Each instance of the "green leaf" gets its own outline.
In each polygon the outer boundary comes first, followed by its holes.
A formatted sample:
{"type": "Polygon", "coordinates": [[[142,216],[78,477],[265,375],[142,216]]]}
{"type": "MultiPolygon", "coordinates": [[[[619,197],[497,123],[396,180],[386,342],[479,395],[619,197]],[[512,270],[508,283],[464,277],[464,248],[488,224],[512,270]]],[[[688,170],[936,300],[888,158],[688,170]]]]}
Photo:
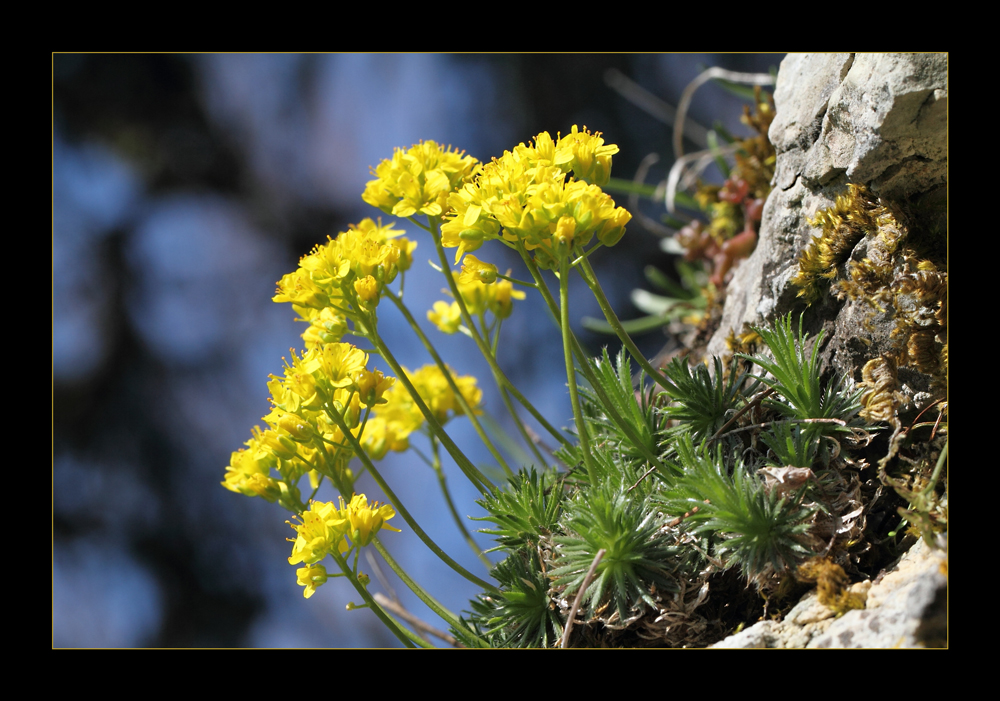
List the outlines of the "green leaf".
{"type": "MultiPolygon", "coordinates": [[[[772,401],[768,403],[787,416],[800,419],[830,419],[849,420],[860,407],[859,401],[860,393],[842,391],[843,379],[822,388],[818,355],[824,335],[823,330],[817,336],[810,353],[805,352],[808,338],[802,331],[803,315],[799,316],[798,331],[793,333],[790,314],[777,320],[773,329],[754,328],[762,337],[770,350],[773,358],[757,355],[735,354],[751,361],[768,372],[773,377],[759,376],[759,380],[775,390],[784,399],[786,403],[772,401]]],[[[826,424],[821,430],[826,434],[844,429],[835,424],[826,424]]]]}

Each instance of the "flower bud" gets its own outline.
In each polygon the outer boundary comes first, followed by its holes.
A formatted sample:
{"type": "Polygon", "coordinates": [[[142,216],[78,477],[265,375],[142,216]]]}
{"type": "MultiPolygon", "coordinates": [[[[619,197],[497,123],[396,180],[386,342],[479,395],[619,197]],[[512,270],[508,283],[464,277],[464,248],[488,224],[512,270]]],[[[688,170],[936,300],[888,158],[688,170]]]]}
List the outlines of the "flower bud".
{"type": "MultiPolygon", "coordinates": [[[[380,288],[379,284],[373,276],[369,275],[354,281],[354,288],[357,293],[360,300],[365,306],[374,307],[378,303],[380,288]]],[[[379,266],[380,271],[383,266],[379,266]]]]}
{"type": "Polygon", "coordinates": [[[309,598],[315,593],[316,589],[327,581],[328,575],[324,565],[316,564],[302,568],[296,570],[298,584],[305,587],[304,597],[309,598]]]}
{"type": "Polygon", "coordinates": [[[471,254],[467,254],[463,261],[462,273],[459,276],[459,282],[463,284],[467,284],[471,282],[478,282],[484,284],[493,284],[497,279],[498,271],[495,265],[484,262],[480,260],[471,254]]]}
{"type": "Polygon", "coordinates": [[[298,442],[305,443],[311,441],[315,434],[315,431],[311,424],[297,415],[292,413],[286,413],[278,420],[278,426],[290,435],[292,439],[298,442]]]}
{"type": "Polygon", "coordinates": [[[372,407],[378,404],[384,404],[388,401],[383,398],[383,394],[395,383],[395,378],[391,377],[387,377],[380,371],[377,370],[369,371],[366,368],[359,373],[357,380],[357,385],[360,401],[367,407],[372,407]]]}

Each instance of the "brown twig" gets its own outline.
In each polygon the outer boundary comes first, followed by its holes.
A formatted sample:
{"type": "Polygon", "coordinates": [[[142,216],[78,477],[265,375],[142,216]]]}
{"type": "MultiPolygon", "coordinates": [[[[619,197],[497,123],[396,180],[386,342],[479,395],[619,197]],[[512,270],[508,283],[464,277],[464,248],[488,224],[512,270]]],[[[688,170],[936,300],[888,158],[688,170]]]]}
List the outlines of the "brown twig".
{"type": "Polygon", "coordinates": [[[753,424],[728,431],[726,435],[754,429],[761,429],[781,423],[790,423],[794,424],[805,423],[834,424],[842,426],[846,426],[846,422],[839,419],[793,419],[789,420],[782,420],[765,422],[757,424],[753,424]]]}
{"type": "Polygon", "coordinates": [[[401,606],[384,595],[380,593],[375,593],[374,598],[379,605],[395,614],[406,621],[415,628],[421,631],[439,638],[450,645],[455,645],[456,639],[449,634],[433,627],[419,619],[401,606]]]}
{"type": "Polygon", "coordinates": [[[626,493],[630,493],[632,491],[650,474],[656,470],[656,465],[647,471],[628,489],[626,493]]]}
{"type": "Polygon", "coordinates": [[[601,548],[597,553],[572,604],[563,635],[560,647],[567,648],[576,613],[579,608],[586,590],[594,576],[596,569],[606,552],[606,549],[601,548]]]}
{"type": "Polygon", "coordinates": [[[709,444],[724,434],[727,428],[748,412],[761,403],[761,401],[775,392],[775,388],[772,387],[762,392],[748,404],[740,410],[709,439],[709,444]]]}
{"type": "Polygon", "coordinates": [[[930,440],[934,440],[935,437],[943,416],[943,413],[939,412],[938,416],[935,423],[930,436],[930,440]]]}
{"type": "MultiPolygon", "coordinates": [[[[933,402],[923,409],[917,416],[913,421],[907,431],[911,431],[922,416],[930,409],[944,400],[942,399],[938,399],[933,402]]],[[[939,417],[941,415],[939,411],[939,417]]]]}

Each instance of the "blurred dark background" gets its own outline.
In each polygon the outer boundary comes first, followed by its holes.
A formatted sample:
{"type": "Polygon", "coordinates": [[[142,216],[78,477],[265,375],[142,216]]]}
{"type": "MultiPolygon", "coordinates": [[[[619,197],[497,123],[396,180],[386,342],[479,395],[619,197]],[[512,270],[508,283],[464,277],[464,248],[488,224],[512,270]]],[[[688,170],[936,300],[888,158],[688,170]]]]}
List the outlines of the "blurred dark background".
{"type": "MultiPolygon", "coordinates": [[[[682,89],[706,66],[764,72],[780,63],[781,55],[697,54],[669,55],[149,55],[55,54],[53,60],[53,645],[58,647],[397,646],[371,612],[344,610],[353,592],[340,580],[331,580],[306,602],[288,560],[289,515],[276,505],[230,493],[220,485],[230,458],[267,411],[267,375],[279,372],[289,348],[302,346],[290,306],[271,303],[275,284],[314,244],[377,212],[359,199],[371,166],[423,138],[454,145],[485,161],[544,130],[568,132],[573,123],[603,132],[607,142],[619,144],[613,176],[630,179],[649,152],[661,155],[645,182],[658,183],[672,161],[670,128],[608,86],[609,69],[675,106],[682,89]]],[[[571,424],[558,332],[537,301],[528,297],[504,326],[500,360],[515,381],[557,427],[571,424]]],[[[379,468],[433,538],[470,570],[486,575],[446,515],[432,472],[411,455],[393,454],[379,468]]],[[[638,317],[628,298],[647,264],[674,269],[655,236],[634,220],[620,244],[598,254],[594,263],[621,319],[638,317]]],[[[412,575],[454,612],[466,609],[477,589],[440,564],[400,522],[403,532],[382,539],[412,575]]],[[[443,282],[426,264],[434,249],[421,231],[402,221],[410,237],[420,242],[406,286],[409,306],[420,321],[441,293],[443,282]]],[[[426,324],[444,356],[460,373],[480,377],[488,409],[510,430],[499,399],[472,342],[459,334],[446,338],[426,324]]],[[[707,127],[719,121],[740,136],[741,101],[712,84],[697,92],[689,115],[707,127]]],[[[430,362],[413,337],[386,309],[379,329],[408,368],[430,362]]],[[[467,514],[480,515],[475,493],[456,469],[448,473],[455,498],[467,514]]],[[[461,418],[449,426],[477,464],[490,462],[461,418]]],[[[601,314],[586,288],[573,290],[573,318],[601,314]]],[[[389,582],[410,610],[437,626],[440,622],[391,576],[389,582]]],[[[592,352],[618,343],[577,328],[592,352]]],[[[666,340],[655,332],[639,344],[652,357],[666,340]]],[[[499,246],[489,259],[523,274],[499,246]]],[[[373,482],[362,478],[357,490],[382,500],[373,482]]],[[[664,205],[646,201],[643,212],[658,219],[664,205]]]]}

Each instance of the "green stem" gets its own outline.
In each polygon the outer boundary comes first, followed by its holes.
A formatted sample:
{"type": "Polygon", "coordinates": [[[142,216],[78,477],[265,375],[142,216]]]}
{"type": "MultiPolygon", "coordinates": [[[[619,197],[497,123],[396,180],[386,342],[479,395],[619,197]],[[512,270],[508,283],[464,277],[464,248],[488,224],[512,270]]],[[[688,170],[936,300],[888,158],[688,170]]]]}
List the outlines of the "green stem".
{"type": "Polygon", "coordinates": [[[387,617],[394,622],[405,635],[416,645],[425,649],[437,649],[433,644],[417,635],[408,628],[399,623],[392,615],[386,613],[387,617]]]}
{"type": "Polygon", "coordinates": [[[488,571],[492,569],[493,565],[483,553],[465,526],[455,506],[447,484],[445,476],[438,453],[437,442],[432,438],[433,461],[431,466],[435,473],[448,508],[455,523],[462,536],[475,554],[484,564],[488,571]]]}
{"type": "Polygon", "coordinates": [[[580,441],[580,446],[588,476],[591,485],[597,485],[597,474],[590,448],[589,433],[582,412],[576,379],[576,372],[573,360],[569,314],[568,284],[569,270],[568,260],[563,256],[560,260],[560,323],[562,334],[567,377],[573,414],[580,441]]]}
{"type": "MultiPolygon", "coordinates": [[[[435,242],[442,269],[451,290],[453,296],[458,303],[464,320],[472,335],[473,339],[490,366],[497,384],[507,388],[511,393],[554,438],[567,447],[571,447],[571,443],[553,427],[517,389],[500,368],[494,356],[490,351],[490,347],[482,337],[473,321],[459,290],[441,240],[440,232],[437,220],[432,218],[433,226],[429,229],[435,242]]],[[[515,412],[513,416],[515,421],[521,421],[515,412]]]]}
{"type": "MultiPolygon", "coordinates": [[[[605,411],[615,424],[625,433],[626,437],[643,452],[646,458],[655,466],[660,469],[664,469],[662,462],[648,449],[630,424],[618,414],[610,398],[604,391],[597,378],[597,373],[590,356],[585,353],[578,339],[570,332],[574,352],[586,380],[594,390],[602,404],[605,411]]],[[[536,281],[536,285],[546,302],[554,321],[559,317],[558,307],[534,262],[528,255],[521,245],[519,249],[526,265],[536,281]]]]}
{"type": "MultiPolygon", "coordinates": [[[[373,342],[378,352],[389,365],[399,380],[410,394],[414,402],[423,414],[432,433],[438,438],[466,476],[481,493],[487,495],[494,487],[491,481],[477,469],[457,446],[444,430],[431,410],[427,406],[398,362],[378,335],[374,331],[374,325],[370,325],[371,333],[366,332],[366,337],[373,342]]],[[[369,326],[369,320],[365,320],[364,325],[369,326]]]]}
{"type": "MultiPolygon", "coordinates": [[[[328,442],[325,438],[319,436],[321,440],[314,443],[317,447],[322,455],[325,463],[329,471],[329,476],[331,481],[337,490],[342,494],[351,490],[345,490],[341,480],[341,476],[338,472],[335,460],[331,458],[324,443],[328,442]]],[[[329,417],[332,411],[326,411],[329,417]]]]}
{"type": "Polygon", "coordinates": [[[589,287],[597,300],[608,322],[615,331],[621,341],[643,370],[658,384],[665,389],[672,389],[668,379],[658,370],[651,365],[632,340],[621,324],[605,295],[587,258],[583,259],[577,269],[581,276],[589,287]]]}
{"type": "MultiPolygon", "coordinates": [[[[549,465],[539,450],[524,424],[520,420],[516,420],[515,424],[522,438],[529,447],[533,454],[539,468],[549,465]]],[[[512,416],[516,414],[516,410],[511,401],[510,396],[506,388],[501,386],[500,391],[502,400],[512,416]]]]}
{"type": "MultiPolygon", "coordinates": [[[[437,601],[408,575],[405,571],[393,558],[376,535],[371,541],[387,563],[400,578],[403,583],[415,593],[419,599],[444,620],[454,627],[464,630],[463,625],[458,617],[437,601]]],[[[491,585],[486,590],[493,594],[499,596],[499,590],[491,585]]]]}
{"type": "Polygon", "coordinates": [[[497,591],[494,586],[474,575],[459,564],[449,556],[428,536],[405,508],[402,503],[378,471],[364,450],[357,438],[349,429],[339,415],[333,414],[332,418],[343,433],[357,455],[396,510],[425,545],[446,564],[459,574],[470,581],[488,590],[497,591]]]}
{"type": "Polygon", "coordinates": [[[465,414],[469,419],[481,440],[502,468],[508,477],[513,477],[514,474],[502,455],[492,442],[479,421],[473,409],[468,403],[465,397],[458,387],[451,372],[439,355],[431,342],[423,332],[402,300],[386,288],[385,293],[400,311],[432,357],[435,363],[447,381],[455,397],[465,414]]]}
{"type": "Polygon", "coordinates": [[[926,500],[933,496],[936,484],[940,476],[941,471],[947,460],[948,448],[947,441],[940,454],[934,470],[930,479],[925,489],[921,490],[918,494],[922,507],[929,509],[926,500]]]}
{"type": "Polygon", "coordinates": [[[368,606],[386,626],[406,647],[411,648],[415,647],[408,637],[398,626],[381,608],[363,585],[358,580],[342,555],[334,550],[330,554],[335,560],[342,571],[365,601],[368,606]]]}

